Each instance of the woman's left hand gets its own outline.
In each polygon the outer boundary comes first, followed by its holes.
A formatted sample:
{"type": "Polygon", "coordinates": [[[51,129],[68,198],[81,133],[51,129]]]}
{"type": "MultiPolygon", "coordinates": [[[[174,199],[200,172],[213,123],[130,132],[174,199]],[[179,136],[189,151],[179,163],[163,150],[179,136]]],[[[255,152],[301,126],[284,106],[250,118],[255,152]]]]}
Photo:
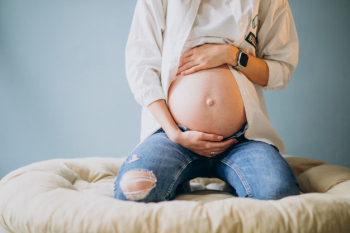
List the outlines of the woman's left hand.
{"type": "Polygon", "coordinates": [[[228,51],[228,46],[233,46],[226,44],[205,44],[192,48],[185,52],[184,52],[180,58],[179,66],[176,76],[182,72],[185,72],[181,75],[186,75],[202,70],[220,66],[226,62],[228,51]]]}

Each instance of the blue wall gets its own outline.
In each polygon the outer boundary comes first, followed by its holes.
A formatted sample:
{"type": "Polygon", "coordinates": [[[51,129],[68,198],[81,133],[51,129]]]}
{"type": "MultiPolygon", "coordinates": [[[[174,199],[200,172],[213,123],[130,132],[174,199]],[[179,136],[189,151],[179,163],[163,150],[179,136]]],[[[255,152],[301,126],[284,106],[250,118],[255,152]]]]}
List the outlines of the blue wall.
{"type": "MultiPolygon", "coordinates": [[[[124,64],[125,46],[131,23],[136,1],[87,0],[83,1],[38,1],[0,0],[0,178],[15,169],[34,162],[56,158],[98,157],[120,157],[128,155],[139,141],[141,108],[134,99],[126,79],[124,64]]],[[[350,2],[346,0],[339,0],[335,2],[323,0],[315,1],[289,0],[300,41],[299,65],[291,77],[289,85],[283,91],[266,91],[265,95],[271,122],[285,143],[287,150],[286,155],[315,158],[330,163],[350,167],[350,124],[349,120],[350,92],[349,58],[350,50],[349,42],[350,2]]]]}

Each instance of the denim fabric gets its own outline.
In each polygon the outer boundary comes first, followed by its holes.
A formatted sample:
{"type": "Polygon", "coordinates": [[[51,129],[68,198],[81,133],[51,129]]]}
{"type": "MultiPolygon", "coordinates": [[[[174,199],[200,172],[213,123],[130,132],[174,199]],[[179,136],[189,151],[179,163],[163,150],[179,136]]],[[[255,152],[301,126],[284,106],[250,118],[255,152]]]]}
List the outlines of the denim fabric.
{"type": "MultiPolygon", "coordinates": [[[[275,200],[292,195],[299,195],[299,185],[290,166],[281,155],[276,147],[262,141],[250,140],[244,137],[244,133],[249,128],[247,122],[244,127],[232,136],[222,139],[222,141],[227,140],[232,138],[236,138],[238,142],[229,147],[227,150],[213,157],[206,157],[195,153],[170,140],[162,128],[160,128],[150,136],[131,152],[122,165],[117,175],[114,185],[114,198],[121,200],[130,200],[144,202],[156,202],[170,200],[174,198],[179,187],[186,182],[198,177],[218,178],[230,185],[229,192],[235,196],[245,198],[245,197],[263,200],[275,200]],[[145,196],[141,198],[127,198],[120,186],[120,181],[124,174],[132,170],[141,171],[147,171],[154,179],[154,184],[149,190],[145,196]]],[[[182,132],[190,130],[182,125],[177,125],[182,132]]]]}

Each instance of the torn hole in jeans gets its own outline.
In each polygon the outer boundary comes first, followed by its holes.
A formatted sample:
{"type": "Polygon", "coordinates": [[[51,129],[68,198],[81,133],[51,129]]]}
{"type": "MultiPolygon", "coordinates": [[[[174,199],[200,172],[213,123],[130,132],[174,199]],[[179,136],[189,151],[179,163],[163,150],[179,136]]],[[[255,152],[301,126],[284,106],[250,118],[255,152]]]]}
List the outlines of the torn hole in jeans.
{"type": "Polygon", "coordinates": [[[138,154],[134,154],[132,155],[131,156],[131,157],[128,161],[127,163],[135,162],[136,161],[140,159],[141,158],[136,155],[138,154]]]}
{"type": "Polygon", "coordinates": [[[149,193],[156,185],[157,180],[155,176],[152,171],[138,170],[132,170],[123,175],[122,179],[120,183],[120,186],[123,192],[127,199],[132,200],[139,200],[145,198],[149,193]]]}

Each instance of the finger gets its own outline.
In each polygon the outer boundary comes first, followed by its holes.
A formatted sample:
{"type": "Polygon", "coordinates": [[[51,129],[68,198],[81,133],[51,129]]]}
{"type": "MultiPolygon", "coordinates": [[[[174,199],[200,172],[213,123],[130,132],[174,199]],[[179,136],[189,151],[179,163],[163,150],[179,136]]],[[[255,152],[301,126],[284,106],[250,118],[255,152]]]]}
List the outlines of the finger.
{"type": "Polygon", "coordinates": [[[223,147],[217,148],[214,147],[206,150],[205,153],[207,155],[210,157],[212,157],[222,153],[228,149],[228,148],[234,144],[236,144],[238,141],[235,139],[230,139],[231,143],[223,147]],[[211,153],[214,152],[214,155],[211,153]]]}
{"type": "Polygon", "coordinates": [[[205,149],[212,150],[216,148],[225,148],[223,147],[231,145],[232,141],[235,141],[230,139],[230,140],[225,141],[221,142],[217,142],[205,141],[203,145],[205,149]]]}
{"type": "Polygon", "coordinates": [[[197,65],[194,61],[191,61],[187,63],[182,66],[178,71],[178,73],[182,73],[182,72],[187,70],[188,69],[189,69],[194,66],[197,65]]]}
{"type": "Polygon", "coordinates": [[[182,72],[179,71],[180,68],[184,66],[188,61],[189,63],[190,58],[189,60],[190,57],[186,57],[186,58],[181,57],[179,63],[178,70],[176,74],[177,75],[182,72]]]}
{"type": "Polygon", "coordinates": [[[217,156],[217,155],[221,153],[219,151],[215,151],[214,154],[211,154],[211,152],[206,152],[202,155],[209,158],[217,156]]]}
{"type": "Polygon", "coordinates": [[[202,70],[202,65],[197,65],[195,66],[194,66],[191,68],[182,72],[182,75],[188,75],[192,73],[194,73],[200,70],[202,70]]]}
{"type": "Polygon", "coordinates": [[[180,68],[185,65],[189,62],[193,61],[192,56],[188,56],[188,57],[182,59],[182,61],[180,63],[179,68],[180,68]]]}
{"type": "Polygon", "coordinates": [[[201,133],[199,140],[200,138],[200,140],[213,141],[221,141],[223,137],[222,135],[211,134],[207,133],[201,133]]]}
{"type": "MultiPolygon", "coordinates": [[[[234,144],[236,144],[238,141],[235,139],[231,139],[227,140],[227,141],[231,142],[225,146],[221,147],[211,147],[207,145],[209,144],[204,145],[205,148],[203,153],[207,155],[212,156],[212,154],[210,153],[214,152],[214,155],[217,155],[224,152],[225,151],[231,146],[234,144]]],[[[216,142],[214,142],[214,144],[219,144],[216,142]]]]}
{"type": "MultiPolygon", "coordinates": [[[[186,52],[180,57],[179,64],[178,68],[182,67],[184,65],[188,62],[194,59],[191,59],[192,53],[190,54],[186,52]]],[[[180,73],[179,71],[178,73],[180,73]]]]}
{"type": "Polygon", "coordinates": [[[223,152],[222,150],[218,150],[216,151],[212,150],[212,151],[205,152],[205,156],[208,157],[214,157],[218,155],[223,152]],[[214,154],[211,153],[214,152],[214,154]]]}
{"type": "Polygon", "coordinates": [[[182,54],[180,60],[182,57],[182,59],[192,55],[193,53],[193,48],[190,49],[182,54]]]}
{"type": "Polygon", "coordinates": [[[222,146],[219,146],[218,143],[217,143],[213,144],[216,145],[211,148],[213,151],[216,150],[225,150],[232,145],[238,142],[236,139],[230,139],[225,141],[222,143],[226,143],[222,146]]]}
{"type": "Polygon", "coordinates": [[[178,68],[177,74],[178,74],[185,70],[190,68],[194,65],[195,65],[194,61],[192,60],[191,60],[186,63],[182,65],[180,65],[182,66],[178,68]]]}
{"type": "Polygon", "coordinates": [[[239,142],[236,140],[232,140],[232,142],[226,146],[221,149],[223,153],[225,151],[235,144],[239,142]]]}

